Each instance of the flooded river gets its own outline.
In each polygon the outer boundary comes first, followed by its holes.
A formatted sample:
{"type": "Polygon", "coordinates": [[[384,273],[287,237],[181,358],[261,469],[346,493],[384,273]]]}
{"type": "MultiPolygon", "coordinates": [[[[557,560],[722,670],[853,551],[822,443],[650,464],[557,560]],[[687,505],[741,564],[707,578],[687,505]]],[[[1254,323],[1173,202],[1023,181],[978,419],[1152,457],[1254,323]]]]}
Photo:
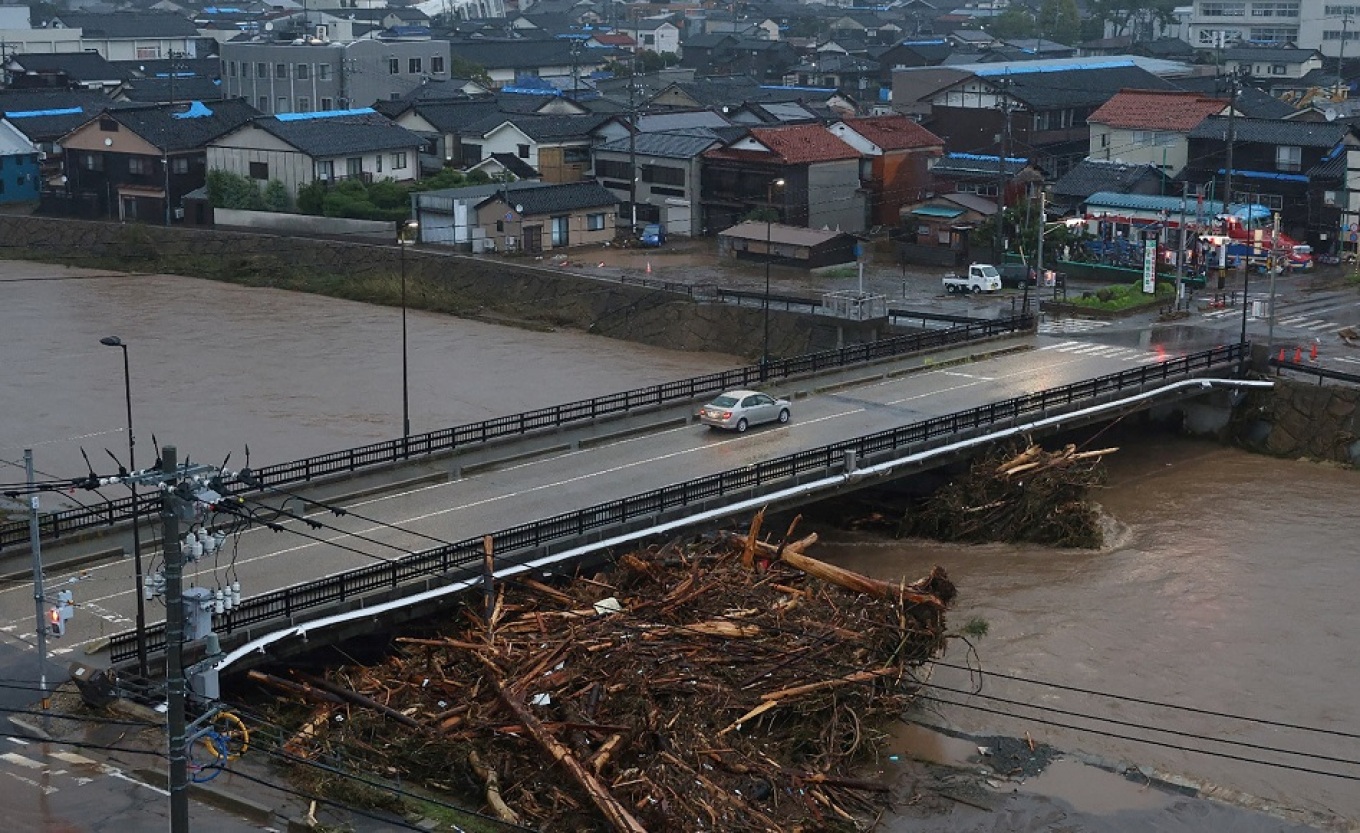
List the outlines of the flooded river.
{"type": "MultiPolygon", "coordinates": [[[[1161,437],[1115,455],[1101,501],[1111,520],[1111,545],[1099,552],[1071,552],[1003,546],[958,547],[840,535],[819,552],[841,563],[886,578],[915,577],[942,563],[962,590],[954,624],[979,616],[991,626],[975,658],[989,674],[975,695],[961,643],[935,671],[931,721],[972,733],[1028,737],[1068,751],[1128,762],[1290,807],[1360,821],[1360,766],[1333,759],[1360,760],[1360,664],[1353,655],[1360,629],[1360,474],[1317,465],[1260,458],[1206,443],[1161,437]],[[1268,767],[1234,758],[1279,762],[1295,769],[1268,767]],[[1160,746],[1117,737],[1156,739],[1160,746]]],[[[121,356],[98,339],[116,333],[130,344],[139,462],[151,462],[151,433],[200,459],[217,460],[250,444],[256,466],[400,435],[400,311],[318,297],[172,277],[129,277],[32,264],[0,262],[0,482],[18,481],[23,446],[33,445],[42,470],[64,476],[83,475],[82,444],[99,470],[113,467],[102,449],[126,452],[121,356]]],[[[419,432],[737,365],[732,356],[675,353],[573,333],[535,333],[413,312],[408,317],[412,430],[419,432]]],[[[1115,787],[1091,787],[1080,772],[1059,772],[1049,792],[1096,815],[1127,807],[1154,814],[1160,802],[1141,805],[1115,787]]],[[[885,824],[891,830],[937,829],[906,814],[885,824]]],[[[1032,825],[989,822],[952,829],[1044,829],[1032,825]]],[[[1140,823],[1139,829],[1196,829],[1140,823]]]]}

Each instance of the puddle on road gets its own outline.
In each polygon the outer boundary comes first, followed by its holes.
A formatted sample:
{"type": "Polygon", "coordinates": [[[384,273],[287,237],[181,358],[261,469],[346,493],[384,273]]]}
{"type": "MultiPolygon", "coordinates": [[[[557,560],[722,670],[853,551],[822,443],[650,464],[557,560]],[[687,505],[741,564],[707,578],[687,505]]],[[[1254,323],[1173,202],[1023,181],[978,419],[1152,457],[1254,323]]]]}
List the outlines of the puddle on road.
{"type": "Polygon", "coordinates": [[[887,746],[889,753],[924,762],[958,768],[974,768],[979,755],[978,746],[964,739],[955,738],[916,724],[904,723],[894,728],[887,746]]]}
{"type": "Polygon", "coordinates": [[[1145,785],[1141,785],[1112,772],[1069,759],[1061,759],[1053,762],[1044,773],[1019,785],[1018,791],[1062,800],[1080,812],[1103,815],[1128,810],[1155,810],[1169,806],[1174,797],[1161,790],[1145,785]]]}

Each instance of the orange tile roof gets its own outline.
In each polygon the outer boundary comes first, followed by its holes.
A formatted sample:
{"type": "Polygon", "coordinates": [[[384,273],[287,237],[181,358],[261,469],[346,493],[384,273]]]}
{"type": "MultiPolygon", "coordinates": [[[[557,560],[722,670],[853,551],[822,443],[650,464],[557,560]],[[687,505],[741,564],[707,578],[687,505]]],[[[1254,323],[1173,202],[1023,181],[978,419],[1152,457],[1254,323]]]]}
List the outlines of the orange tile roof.
{"type": "MultiPolygon", "coordinates": [[[[787,126],[750,129],[749,136],[769,149],[782,164],[801,164],[859,158],[862,154],[820,125],[793,125],[787,126]]],[[[736,149],[724,147],[705,152],[705,157],[747,160],[767,159],[769,155],[760,151],[736,149]]]]}
{"type": "Polygon", "coordinates": [[[1204,97],[1196,93],[1173,91],[1156,91],[1123,89],[1088,117],[1088,122],[1102,124],[1118,128],[1188,132],[1196,127],[1207,117],[1221,113],[1229,106],[1229,100],[1204,97]]]}
{"type": "Polygon", "coordinates": [[[884,150],[896,150],[943,146],[945,141],[911,119],[900,115],[888,115],[875,117],[843,119],[844,123],[856,132],[884,150]]]}

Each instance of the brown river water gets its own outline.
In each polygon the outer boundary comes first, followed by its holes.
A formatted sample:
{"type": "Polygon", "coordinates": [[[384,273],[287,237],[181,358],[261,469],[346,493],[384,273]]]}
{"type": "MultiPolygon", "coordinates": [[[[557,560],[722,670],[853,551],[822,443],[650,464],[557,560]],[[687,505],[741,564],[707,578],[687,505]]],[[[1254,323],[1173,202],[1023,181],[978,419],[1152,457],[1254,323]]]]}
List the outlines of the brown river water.
{"type": "MultiPolygon", "coordinates": [[[[1203,442],[1158,436],[1114,455],[1100,500],[1109,518],[1109,544],[1100,551],[1056,551],[1037,547],[945,545],[838,534],[820,549],[821,556],[877,576],[914,578],[941,563],[962,590],[953,623],[979,616],[990,624],[973,660],[989,673],[976,696],[960,642],[934,671],[926,722],[977,735],[1027,736],[1075,755],[1132,763],[1279,813],[1292,808],[1360,830],[1360,734],[1360,665],[1353,653],[1360,633],[1360,473],[1255,456],[1203,442]],[[1266,766],[1225,756],[1281,763],[1293,769],[1266,766]],[[1189,707],[1190,712],[1123,698],[1189,707]],[[1160,746],[1110,735],[1159,740],[1160,746]]],[[[400,312],[326,298],[163,276],[126,277],[33,264],[0,261],[0,483],[19,481],[22,448],[34,446],[40,469],[64,476],[83,475],[82,444],[100,471],[113,467],[103,448],[125,453],[121,355],[97,340],[114,333],[131,343],[139,463],[151,462],[150,434],[214,462],[250,443],[255,466],[396,436],[400,429],[400,312]]],[[[409,315],[412,430],[423,431],[735,366],[733,356],[675,353],[568,332],[536,333],[414,312],[409,315]]],[[[993,785],[1007,803],[985,813],[965,803],[916,801],[883,824],[886,830],[1304,830],[1276,817],[1235,815],[1141,787],[1068,758],[1038,778],[993,785]]],[[[963,764],[976,744],[906,729],[881,766],[911,803],[912,753],[963,764]]]]}

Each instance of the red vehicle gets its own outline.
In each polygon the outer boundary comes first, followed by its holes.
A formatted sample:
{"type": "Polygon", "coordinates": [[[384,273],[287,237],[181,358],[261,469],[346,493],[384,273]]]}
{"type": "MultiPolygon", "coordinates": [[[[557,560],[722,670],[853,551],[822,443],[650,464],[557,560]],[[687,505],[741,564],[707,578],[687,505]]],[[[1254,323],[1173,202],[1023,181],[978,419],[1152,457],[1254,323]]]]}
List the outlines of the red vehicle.
{"type": "MultiPolygon", "coordinates": [[[[1274,231],[1269,227],[1253,227],[1249,229],[1244,226],[1240,217],[1221,215],[1218,219],[1223,225],[1229,237],[1263,250],[1268,249],[1274,231]]],[[[1276,253],[1285,257],[1293,269],[1309,269],[1315,265],[1311,246],[1300,243],[1281,231],[1277,239],[1276,253]]]]}

